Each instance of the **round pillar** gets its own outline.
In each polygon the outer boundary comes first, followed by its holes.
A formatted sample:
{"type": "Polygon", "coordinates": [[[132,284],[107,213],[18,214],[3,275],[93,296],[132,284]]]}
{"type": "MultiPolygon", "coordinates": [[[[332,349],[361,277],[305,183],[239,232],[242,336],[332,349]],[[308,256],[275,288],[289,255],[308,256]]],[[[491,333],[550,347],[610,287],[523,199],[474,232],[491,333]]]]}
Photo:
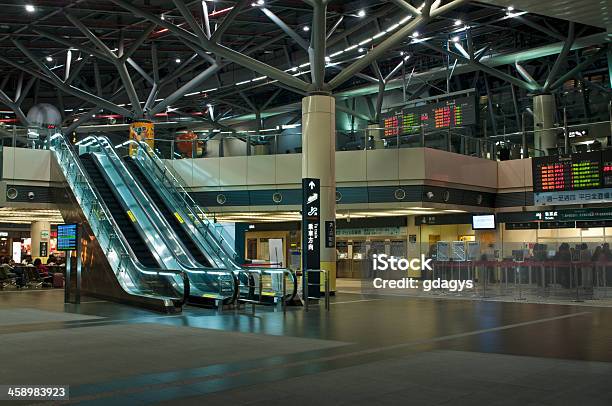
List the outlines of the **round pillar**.
{"type": "Polygon", "coordinates": [[[366,139],[366,145],[368,145],[368,149],[380,149],[384,148],[383,133],[384,130],[380,124],[371,124],[367,126],[366,139]],[[372,137],[371,143],[369,137],[372,137]]]}
{"type": "Polygon", "coordinates": [[[545,155],[549,155],[549,149],[553,149],[557,147],[557,138],[556,131],[553,129],[555,116],[555,100],[553,95],[549,94],[541,94],[533,96],[534,128],[534,144],[536,149],[541,151],[536,151],[536,156],[545,155]]]}
{"type": "Polygon", "coordinates": [[[320,216],[321,229],[320,242],[321,268],[327,271],[330,277],[330,290],[335,292],[336,284],[336,247],[325,248],[325,221],[335,221],[336,192],[335,173],[335,98],[325,95],[313,95],[302,98],[302,178],[320,178],[320,207],[321,211],[320,216]]]}
{"type": "Polygon", "coordinates": [[[46,257],[51,253],[49,252],[50,230],[51,230],[50,223],[46,222],[39,221],[31,222],[30,236],[31,234],[31,255],[33,259],[40,257],[46,257]],[[44,252],[41,253],[41,242],[46,244],[46,256],[44,252]]]}

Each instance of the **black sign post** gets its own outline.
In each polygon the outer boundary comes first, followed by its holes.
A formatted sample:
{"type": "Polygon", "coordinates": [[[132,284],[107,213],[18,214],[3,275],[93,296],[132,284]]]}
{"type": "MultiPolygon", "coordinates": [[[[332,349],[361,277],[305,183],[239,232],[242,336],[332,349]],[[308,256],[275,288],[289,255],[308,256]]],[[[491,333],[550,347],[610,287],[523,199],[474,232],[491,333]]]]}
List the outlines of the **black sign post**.
{"type": "MultiPolygon", "coordinates": [[[[302,178],[302,269],[305,276],[306,270],[318,270],[320,267],[320,180],[312,178],[302,178]]],[[[320,287],[315,286],[320,284],[320,273],[314,272],[308,276],[308,281],[303,277],[303,292],[308,292],[309,297],[320,297],[320,287]],[[311,285],[307,288],[306,283],[311,285]]],[[[309,300],[305,297],[304,300],[309,300]]]]}
{"type": "Polygon", "coordinates": [[[80,256],[81,252],[80,241],[78,233],[78,224],[64,224],[58,225],[57,240],[57,250],[65,252],[66,258],[65,303],[71,303],[80,304],[81,277],[81,260],[80,256]],[[74,302],[71,302],[72,268],[71,259],[72,251],[76,251],[76,289],[74,302]]]}

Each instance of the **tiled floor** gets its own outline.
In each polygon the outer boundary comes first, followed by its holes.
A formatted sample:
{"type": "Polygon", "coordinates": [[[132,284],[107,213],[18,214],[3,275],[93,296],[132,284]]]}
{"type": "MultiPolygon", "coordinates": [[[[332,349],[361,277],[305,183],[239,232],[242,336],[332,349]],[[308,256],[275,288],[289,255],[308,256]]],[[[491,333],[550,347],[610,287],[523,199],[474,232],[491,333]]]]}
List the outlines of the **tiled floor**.
{"type": "Polygon", "coordinates": [[[218,312],[190,306],[180,315],[164,315],[89,298],[79,305],[63,305],[63,291],[0,292],[1,383],[26,384],[41,381],[72,385],[70,403],[91,404],[231,404],[304,404],[525,405],[612,405],[612,309],[607,308],[383,296],[364,296],[354,293],[341,293],[333,298],[330,313],[316,307],[307,313],[301,308],[289,308],[286,313],[269,308],[258,309],[254,315],[248,310],[218,312]]]}

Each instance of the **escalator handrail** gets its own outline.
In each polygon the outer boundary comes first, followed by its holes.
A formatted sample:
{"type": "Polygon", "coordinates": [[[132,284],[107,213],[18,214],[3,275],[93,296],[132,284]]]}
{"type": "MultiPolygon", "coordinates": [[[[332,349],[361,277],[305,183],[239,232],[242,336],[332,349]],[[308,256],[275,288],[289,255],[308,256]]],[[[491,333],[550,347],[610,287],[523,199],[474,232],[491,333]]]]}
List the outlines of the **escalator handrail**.
{"type": "MultiPolygon", "coordinates": [[[[142,148],[147,151],[143,155],[147,156],[153,163],[161,176],[169,180],[171,184],[177,185],[176,188],[179,189],[179,194],[183,200],[187,208],[193,216],[201,223],[203,223],[202,219],[197,214],[193,212],[193,207],[201,213],[202,213],[205,219],[210,222],[207,216],[202,211],[182,185],[160,159],[151,147],[143,141],[138,142],[135,140],[129,140],[119,145],[122,146],[133,143],[137,145],[137,147],[142,148]],[[192,204],[190,204],[185,200],[185,196],[188,197],[192,204]],[[167,176],[168,174],[173,178],[170,180],[167,176]],[[163,165],[163,170],[159,167],[163,165]],[[157,160],[153,158],[154,156],[157,160]]],[[[297,278],[294,272],[285,268],[283,271],[289,275],[294,287],[293,291],[290,297],[294,297],[297,292],[297,278]]],[[[272,270],[264,268],[249,268],[260,272],[270,274],[278,273],[281,269],[272,270]]],[[[203,224],[208,234],[208,236],[213,238],[221,250],[223,250],[223,244],[219,244],[215,237],[211,235],[209,227],[205,224],[203,224]]],[[[235,266],[235,271],[242,272],[245,270],[235,262],[231,265],[235,266]]],[[[169,187],[162,183],[163,187],[167,188],[169,187]]],[[[195,227],[199,232],[201,228],[195,227]]],[[[236,255],[234,251],[232,255],[236,255]]],[[[191,217],[187,220],[192,220],[191,217]]]]}
{"type": "MultiPolygon", "coordinates": [[[[60,137],[61,143],[70,156],[78,171],[78,175],[85,179],[89,191],[96,199],[105,216],[105,219],[111,224],[111,228],[115,231],[114,235],[118,240],[121,247],[137,271],[141,273],[154,273],[159,275],[160,270],[143,266],[139,261],[135,260],[136,256],[124,236],[102,197],[99,193],[96,188],[92,187],[93,183],[83,166],[80,160],[76,155],[71,145],[66,140],[62,134],[58,133],[50,137],[49,142],[60,137]]],[[[184,271],[167,270],[163,270],[163,272],[183,275],[184,271]]],[[[189,291],[189,286],[184,285],[183,292],[183,297],[185,293],[185,288],[189,291]]],[[[139,296],[148,296],[133,292],[129,293],[139,296]]],[[[84,213],[86,217],[88,215],[84,213]]]]}
{"type": "MultiPolygon", "coordinates": [[[[172,246],[168,238],[171,228],[164,217],[154,203],[150,199],[148,195],[142,189],[137,181],[128,172],[125,167],[121,168],[117,162],[122,160],[116,154],[108,137],[96,136],[101,152],[104,153],[130,193],[151,225],[159,235],[164,243],[168,248],[169,252],[174,252],[171,248],[172,246]],[[146,199],[149,207],[145,207],[143,202],[139,197],[146,199]],[[160,222],[167,230],[165,231],[160,228],[160,222]],[[153,219],[153,214],[158,217],[153,219]]],[[[186,270],[200,270],[200,267],[190,266],[175,256],[176,261],[186,270]]],[[[177,237],[176,242],[184,252],[186,255],[187,251],[177,237]]]]}
{"type": "MultiPolygon", "coordinates": [[[[210,226],[205,223],[203,219],[205,219],[208,223],[212,223],[206,214],[201,209],[184,188],[182,184],[167,167],[151,147],[143,141],[129,140],[121,144],[121,146],[128,144],[133,143],[147,151],[144,155],[147,155],[152,161],[157,170],[159,171],[162,177],[166,179],[178,190],[178,194],[187,208],[196,219],[200,223],[203,225],[209,235],[222,251],[231,257],[236,258],[237,256],[236,252],[228,245],[226,246],[217,239],[218,237],[210,231],[210,226]],[[228,254],[227,250],[232,250],[228,254]]],[[[232,264],[238,269],[240,268],[236,263],[232,264]]]]}
{"type": "MultiPolygon", "coordinates": [[[[107,157],[129,191],[135,198],[135,200],[150,223],[161,237],[166,245],[170,248],[168,244],[168,234],[170,233],[175,234],[155,204],[151,201],[147,193],[142,189],[140,185],[127,170],[118,166],[119,162],[123,163],[115,151],[109,139],[103,136],[94,136],[101,150],[107,157]],[[149,209],[143,206],[143,202],[136,196],[141,196],[147,200],[151,210],[153,210],[158,220],[162,221],[168,228],[168,233],[166,233],[159,229],[158,222],[153,218],[149,209]]],[[[218,274],[231,277],[233,282],[232,291],[230,298],[232,302],[236,300],[238,293],[238,279],[234,273],[230,270],[219,268],[199,266],[192,266],[187,264],[175,257],[176,260],[184,270],[190,273],[200,273],[210,275],[218,274]]],[[[175,235],[177,242],[186,255],[189,255],[187,249],[183,245],[179,238],[175,235]]],[[[171,248],[169,251],[174,252],[171,248]]]]}

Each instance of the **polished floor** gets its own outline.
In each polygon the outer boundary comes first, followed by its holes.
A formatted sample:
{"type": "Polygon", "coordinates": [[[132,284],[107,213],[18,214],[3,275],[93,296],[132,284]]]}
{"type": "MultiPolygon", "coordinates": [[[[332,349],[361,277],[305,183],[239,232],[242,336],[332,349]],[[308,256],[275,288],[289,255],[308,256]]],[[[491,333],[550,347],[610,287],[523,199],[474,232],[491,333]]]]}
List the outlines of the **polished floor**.
{"type": "Polygon", "coordinates": [[[285,312],[269,308],[219,312],[190,306],[180,315],[164,315],[87,297],[80,305],[63,305],[63,290],[0,292],[0,384],[70,384],[70,399],[62,404],[162,404],[253,405],[261,404],[378,405],[611,405],[612,400],[612,308],[545,304],[493,302],[386,296],[366,296],[356,293],[340,293],[333,298],[329,313],[316,306],[307,313],[301,308],[290,308],[285,312]]]}

